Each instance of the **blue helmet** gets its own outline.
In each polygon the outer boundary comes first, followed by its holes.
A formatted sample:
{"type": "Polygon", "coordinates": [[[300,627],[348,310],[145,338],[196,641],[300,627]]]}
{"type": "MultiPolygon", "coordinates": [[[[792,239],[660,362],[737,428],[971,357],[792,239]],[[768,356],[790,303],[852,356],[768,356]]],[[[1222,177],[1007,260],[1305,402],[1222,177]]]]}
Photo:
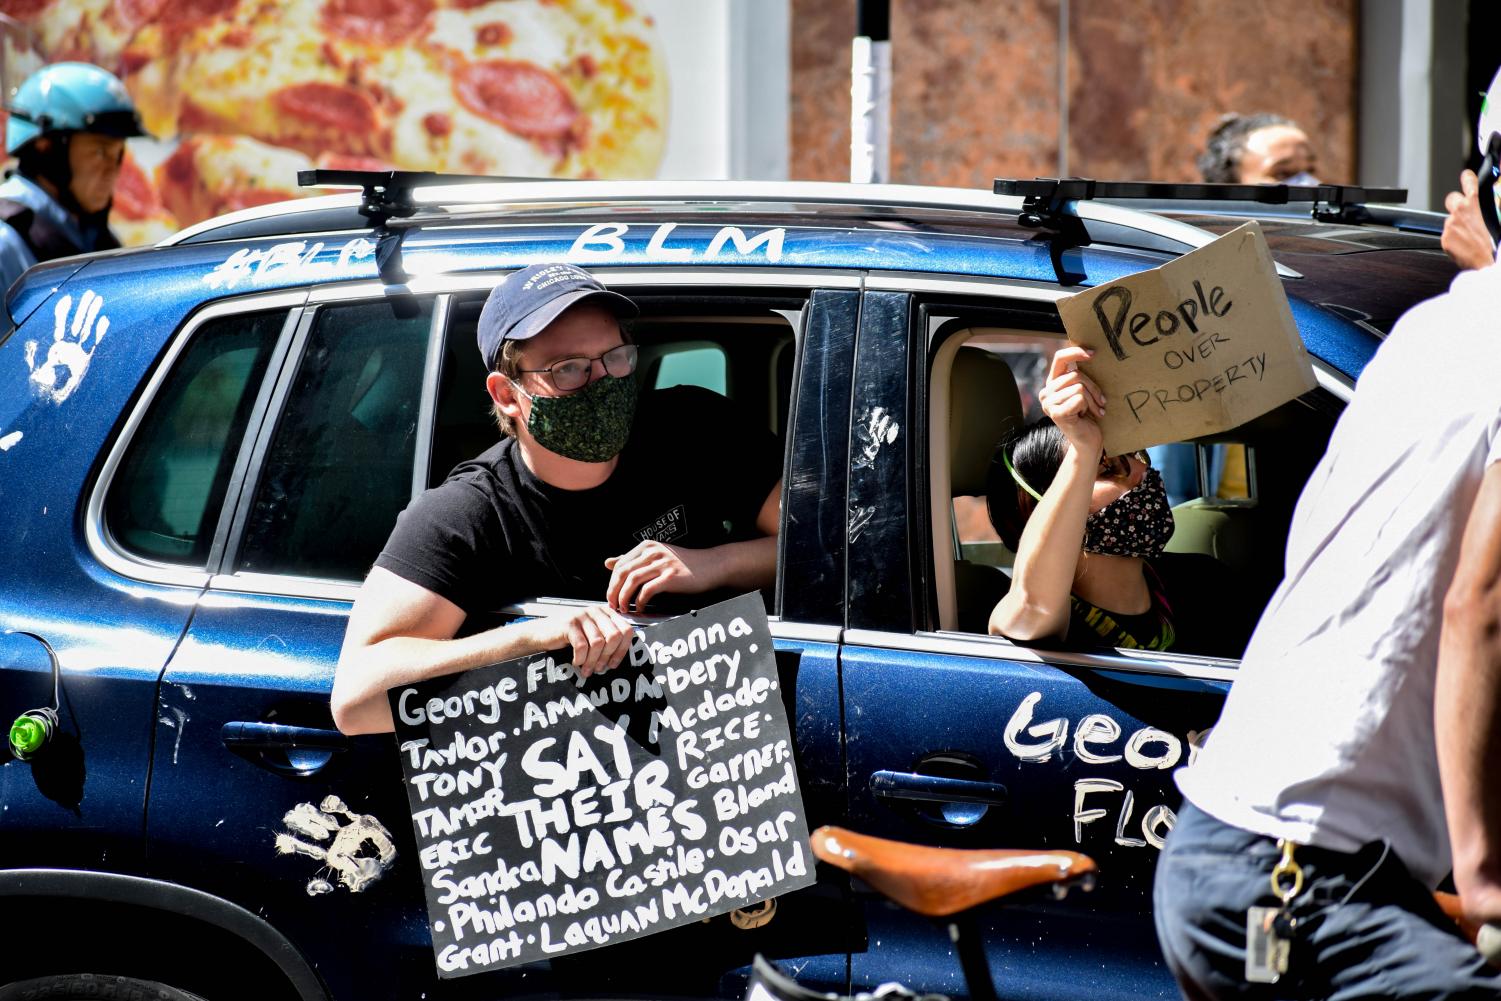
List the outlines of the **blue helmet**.
{"type": "Polygon", "coordinates": [[[13,155],[32,140],[46,133],[67,132],[92,132],[123,138],[147,135],[138,113],[122,82],[112,74],[94,64],[64,62],[45,66],[22,82],[10,104],[6,135],[6,152],[13,155]]]}

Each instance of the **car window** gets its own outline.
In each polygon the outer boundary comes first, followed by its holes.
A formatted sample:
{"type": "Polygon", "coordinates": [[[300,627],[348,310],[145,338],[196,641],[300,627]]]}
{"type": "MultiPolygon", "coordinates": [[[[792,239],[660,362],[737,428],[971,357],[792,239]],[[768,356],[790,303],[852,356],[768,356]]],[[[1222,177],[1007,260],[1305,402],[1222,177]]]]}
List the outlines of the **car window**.
{"type": "Polygon", "coordinates": [[[650,379],[651,388],[662,389],[685,385],[700,386],[722,395],[726,395],[726,358],[723,349],[711,344],[701,345],[674,346],[661,356],[650,379]]]}
{"type": "MultiPolygon", "coordinates": [[[[695,297],[693,310],[686,309],[675,297],[654,289],[652,295],[639,298],[643,312],[630,324],[630,335],[640,348],[637,375],[644,392],[694,386],[729,398],[752,425],[761,424],[784,445],[799,313],[785,298],[763,303],[751,296],[695,297]]],[[[494,446],[501,438],[485,386],[485,370],[475,345],[475,327],[485,296],[480,295],[456,297],[451,305],[438,389],[435,424],[427,480],[429,486],[441,483],[456,466],[494,446]]]]}
{"type": "Polygon", "coordinates": [[[145,416],[112,483],[105,507],[106,525],[115,542],[133,555],[157,562],[205,567],[238,450],[275,344],[286,321],[285,311],[241,314],[207,321],[197,330],[145,416]]]}
{"type": "MultiPolygon", "coordinates": [[[[966,345],[971,350],[982,351],[996,361],[1004,363],[1015,384],[1020,409],[1017,416],[1018,426],[1024,426],[1043,416],[1037,393],[1045,382],[1051,355],[1065,344],[1057,334],[1033,334],[1021,331],[1002,333],[992,331],[967,338],[966,345]]],[[[952,498],[955,539],[962,559],[974,563],[998,567],[1010,567],[1014,556],[1001,542],[989,520],[983,490],[977,493],[962,493],[956,490],[952,498]]],[[[956,400],[958,406],[987,406],[983,394],[973,400],[956,400]]],[[[960,477],[969,483],[959,489],[968,490],[982,487],[982,482],[974,476],[960,477]]]]}
{"type": "Polygon", "coordinates": [[[384,301],[323,307],[316,316],[265,456],[247,520],[237,570],[351,581],[362,580],[411,495],[423,372],[431,322],[432,301],[422,302],[414,316],[399,316],[394,303],[384,301]]]}
{"type": "Polygon", "coordinates": [[[1176,507],[1201,499],[1206,503],[1253,503],[1254,497],[1250,455],[1247,444],[1237,441],[1216,441],[1207,443],[1179,442],[1155,446],[1147,450],[1153,465],[1162,473],[1171,506],[1176,507]]]}
{"type": "MultiPolygon", "coordinates": [[[[1162,474],[1170,502],[1175,508],[1198,500],[1201,506],[1251,505],[1255,499],[1249,445],[1233,440],[1200,443],[1187,441],[1165,444],[1148,449],[1152,463],[1162,474]]],[[[967,339],[965,348],[982,350],[1005,362],[1015,382],[1020,403],[1020,424],[1024,427],[1043,416],[1037,395],[1045,381],[1051,356],[1065,343],[1055,335],[1038,335],[1022,332],[1006,333],[986,332],[967,339]]],[[[962,560],[1008,568],[1015,556],[1003,545],[989,521],[983,495],[956,494],[952,497],[955,540],[962,560]]]]}
{"type": "MultiPolygon", "coordinates": [[[[994,447],[1041,414],[1035,399],[1047,372],[1046,361],[1064,342],[1060,334],[964,325],[959,319],[944,327],[933,351],[930,378],[930,487],[933,499],[936,617],[942,628],[985,633],[989,611],[1008,588],[1013,556],[990,525],[984,493],[994,447]]],[[[1176,571],[1234,583],[1226,592],[1223,635],[1237,637],[1248,630],[1281,577],[1281,558],[1297,496],[1323,451],[1340,406],[1325,390],[1317,390],[1210,441],[1186,442],[1152,450],[1154,462],[1162,466],[1173,504],[1175,529],[1167,548],[1176,571]]],[[[1176,653],[1222,652],[1191,649],[1187,640],[1176,653]]]]}

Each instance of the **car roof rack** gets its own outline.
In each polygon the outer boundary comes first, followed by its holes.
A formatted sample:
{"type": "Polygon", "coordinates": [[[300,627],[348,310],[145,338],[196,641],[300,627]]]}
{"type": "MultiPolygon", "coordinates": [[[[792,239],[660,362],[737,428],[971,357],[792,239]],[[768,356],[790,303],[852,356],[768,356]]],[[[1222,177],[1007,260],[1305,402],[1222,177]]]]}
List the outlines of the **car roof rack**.
{"type": "Polygon", "coordinates": [[[539,180],[534,178],[452,174],[423,171],[382,171],[319,169],[298,170],[297,177],[299,187],[359,187],[363,191],[358,211],[373,226],[376,239],[376,262],[382,281],[389,285],[404,284],[408,277],[400,261],[400,232],[386,225],[393,218],[405,218],[415,215],[420,208],[413,199],[413,191],[426,186],[466,184],[494,184],[498,182],[539,180]]]}
{"type": "MultiPolygon", "coordinates": [[[[518,198],[535,200],[539,186],[560,180],[396,170],[380,171],[311,169],[297,172],[300,187],[353,187],[362,190],[357,213],[375,228],[377,269],[385,284],[403,284],[407,276],[400,262],[401,232],[439,220],[462,220],[415,196],[420,189],[474,186],[514,185],[518,198]]],[[[902,205],[1012,213],[1020,211],[1023,223],[1033,216],[1056,221],[1048,229],[1064,237],[1052,241],[1058,255],[1065,245],[1089,244],[1083,221],[1090,219],[1141,232],[1171,243],[1196,248],[1214,240],[1211,233],[1170,219],[1103,204],[1096,207],[1075,206],[1063,213],[1063,201],[1086,201],[1105,186],[1087,179],[1051,180],[997,181],[995,193],[1012,199],[1021,195],[1001,190],[1003,185],[1023,185],[1029,192],[1022,205],[988,201],[995,196],[957,189],[903,189],[902,205]],[[1047,213],[1038,213],[1035,206],[1046,197],[1056,202],[1047,213]]],[[[726,190],[723,182],[673,182],[670,189],[649,185],[631,197],[658,198],[708,198],[719,203],[726,197],[753,201],[795,198],[826,202],[856,202],[861,194],[890,199],[890,186],[741,182],[726,190]]],[[[601,197],[591,182],[569,180],[568,185],[593,200],[601,197]]],[[[1161,186],[1136,185],[1137,197],[1160,196],[1161,186]]],[[[478,190],[476,200],[491,200],[493,191],[478,190]]],[[[1296,276],[1279,265],[1279,273],[1296,276]]]]}
{"type": "Polygon", "coordinates": [[[1405,203],[1408,193],[1406,189],[1335,185],[1242,184],[1104,181],[1077,177],[1071,178],[995,179],[993,193],[1024,198],[1018,221],[1026,227],[1065,231],[1078,223],[1073,214],[1063,211],[1066,203],[1100,199],[1172,201],[1176,200],[1249,202],[1270,205],[1309,203],[1311,217],[1322,222],[1356,223],[1371,220],[1365,203],[1405,203]]]}
{"type": "Polygon", "coordinates": [[[494,184],[500,182],[535,181],[541,178],[454,174],[425,171],[388,170],[384,171],[320,169],[298,170],[297,177],[299,187],[358,187],[362,189],[362,200],[359,210],[360,214],[371,220],[372,225],[381,226],[390,218],[411,216],[420,208],[412,198],[413,191],[426,186],[460,184],[494,184]]]}
{"type": "MultiPolygon", "coordinates": [[[[343,187],[361,190],[357,205],[350,196],[332,196],[246,210],[195,225],[164,241],[164,245],[214,240],[236,227],[249,227],[238,235],[263,236],[305,231],[276,221],[306,215],[320,226],[349,227],[353,216],[373,228],[378,272],[386,285],[404,285],[409,278],[401,263],[401,238],[406,231],[439,222],[461,223],[490,217],[500,207],[577,201],[606,206],[617,200],[711,205],[719,209],[727,202],[799,202],[967,211],[1007,215],[1051,234],[1049,243],[1061,281],[1069,285],[1083,279],[1062,266],[1066,248],[1091,244],[1090,225],[1139,234],[1142,248],[1179,253],[1212,243],[1216,233],[1160,213],[1164,202],[1189,199],[1271,204],[1310,202],[1328,219],[1334,211],[1347,223],[1362,213],[1374,222],[1391,206],[1362,207],[1361,201],[1405,197],[1403,190],[1326,186],[1310,187],[1103,182],[1085,178],[994,181],[994,192],[970,189],[809,182],[713,181],[598,181],[510,176],[487,176],[399,170],[374,171],[313,169],[298,172],[299,184],[306,187],[343,187]],[[1132,198],[1158,201],[1148,212],[1111,201],[1132,198]],[[462,204],[475,206],[473,213],[451,211],[462,204]],[[474,187],[473,197],[464,197],[457,189],[474,187]]],[[[1285,277],[1302,277],[1279,263],[1277,272],[1285,277]]]]}

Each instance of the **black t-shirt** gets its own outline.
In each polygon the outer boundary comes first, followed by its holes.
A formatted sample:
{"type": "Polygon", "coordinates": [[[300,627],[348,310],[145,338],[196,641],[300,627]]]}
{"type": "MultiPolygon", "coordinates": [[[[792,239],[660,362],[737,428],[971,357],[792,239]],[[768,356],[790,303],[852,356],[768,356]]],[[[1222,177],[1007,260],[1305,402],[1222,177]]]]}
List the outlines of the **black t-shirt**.
{"type": "Polygon", "coordinates": [[[1147,577],[1153,605],[1146,613],[1131,615],[1100,609],[1078,598],[1071,598],[1071,618],[1067,639],[1068,647],[1083,649],[1114,646],[1165,649],[1169,652],[1236,658],[1242,656],[1261,609],[1249,606],[1249,599],[1234,571],[1211,556],[1194,553],[1164,553],[1148,561],[1147,577]],[[1162,647],[1164,619],[1167,624],[1168,643],[1162,647]]]}
{"type": "Polygon", "coordinates": [[[603,562],[651,539],[696,550],[756,537],[755,517],[782,471],[777,439],[721,395],[694,386],[642,394],[630,438],[611,477],[599,487],[574,492],[547,485],[529,470],[514,439],[508,438],[454,469],[443,483],[424,492],[404,510],[375,564],[444,597],[467,612],[466,633],[487,622],[498,609],[527,597],[547,596],[603,601],[610,575],[603,562]]]}

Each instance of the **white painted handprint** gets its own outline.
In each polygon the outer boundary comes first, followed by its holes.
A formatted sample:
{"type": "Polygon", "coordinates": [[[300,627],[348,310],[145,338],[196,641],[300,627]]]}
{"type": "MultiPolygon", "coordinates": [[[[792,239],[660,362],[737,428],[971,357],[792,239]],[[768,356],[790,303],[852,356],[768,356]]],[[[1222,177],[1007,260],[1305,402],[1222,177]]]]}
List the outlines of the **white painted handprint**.
{"type": "Polygon", "coordinates": [[[73,393],[81,382],[94,353],[109,327],[109,318],[101,314],[103,299],[91,290],[84,292],[75,309],[72,295],[65,295],[59,299],[54,310],[55,324],[52,344],[48,346],[45,358],[38,362],[38,341],[28,341],[25,347],[25,358],[31,373],[30,379],[56,403],[62,403],[73,393]]]}

